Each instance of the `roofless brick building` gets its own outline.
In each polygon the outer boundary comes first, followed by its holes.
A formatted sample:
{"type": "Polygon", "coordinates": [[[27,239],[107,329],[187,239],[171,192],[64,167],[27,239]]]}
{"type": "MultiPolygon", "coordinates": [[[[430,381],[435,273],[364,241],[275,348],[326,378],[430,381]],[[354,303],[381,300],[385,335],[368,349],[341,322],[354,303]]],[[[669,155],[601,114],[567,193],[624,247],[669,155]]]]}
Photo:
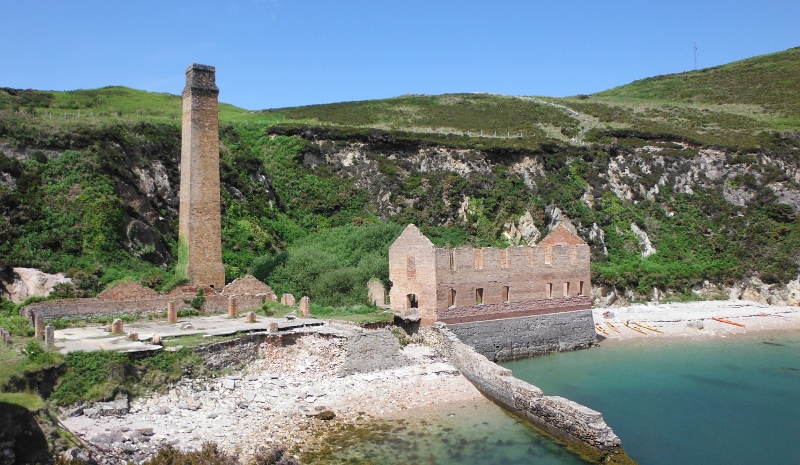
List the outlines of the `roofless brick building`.
{"type": "Polygon", "coordinates": [[[186,85],[183,91],[182,145],[181,152],[180,183],[179,245],[177,274],[221,290],[225,284],[225,271],[222,263],[221,240],[218,117],[218,89],[215,83],[215,67],[206,65],[192,64],[186,71],[186,85]]]}
{"type": "Polygon", "coordinates": [[[391,308],[406,315],[418,313],[422,324],[432,324],[437,321],[453,324],[565,312],[590,309],[590,247],[579,237],[560,226],[538,244],[532,247],[490,248],[438,248],[413,225],[409,225],[390,248],[389,254],[391,289],[391,308]]]}

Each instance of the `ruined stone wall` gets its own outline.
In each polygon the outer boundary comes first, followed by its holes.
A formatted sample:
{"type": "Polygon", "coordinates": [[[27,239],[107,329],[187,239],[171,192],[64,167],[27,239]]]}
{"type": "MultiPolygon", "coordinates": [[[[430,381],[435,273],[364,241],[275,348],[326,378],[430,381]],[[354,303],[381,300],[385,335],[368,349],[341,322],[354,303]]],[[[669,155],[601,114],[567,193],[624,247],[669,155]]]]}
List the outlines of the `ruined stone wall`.
{"type": "Polygon", "coordinates": [[[487,304],[566,298],[589,295],[591,290],[590,253],[588,245],[564,245],[540,247],[514,247],[505,249],[489,248],[476,249],[464,248],[436,250],[437,308],[441,310],[453,306],[472,306],[480,303],[487,304]]]}
{"type": "MultiPolygon", "coordinates": [[[[167,311],[168,302],[173,301],[178,302],[178,309],[187,309],[191,306],[182,300],[175,299],[168,296],[161,296],[149,299],[118,301],[100,300],[96,298],[78,299],[68,299],[35,303],[22,308],[21,315],[33,322],[33,315],[40,315],[45,319],[70,318],[98,318],[119,315],[136,315],[143,316],[159,314],[167,311]]],[[[228,296],[222,295],[207,295],[202,310],[209,313],[222,313],[227,312],[228,296]]],[[[266,300],[266,295],[246,295],[236,296],[237,305],[241,312],[260,308],[266,300]]]]}
{"type": "Polygon", "coordinates": [[[436,298],[436,269],[435,246],[415,226],[409,225],[395,242],[391,245],[389,252],[389,271],[392,284],[390,295],[391,309],[403,313],[418,313],[420,317],[427,319],[434,319],[437,306],[436,298]],[[408,294],[413,294],[417,300],[417,308],[413,308],[408,298],[408,294]]]}
{"type": "Polygon", "coordinates": [[[186,70],[186,86],[183,92],[183,108],[179,228],[179,273],[220,290],[225,285],[225,274],[222,262],[221,239],[218,121],[218,89],[215,83],[215,67],[193,64],[186,70]]]}
{"type": "Polygon", "coordinates": [[[482,321],[503,318],[511,318],[549,313],[556,313],[587,309],[591,308],[591,299],[588,295],[578,297],[546,299],[514,302],[454,307],[448,307],[437,312],[438,321],[450,324],[482,321]]]}
{"type": "Polygon", "coordinates": [[[601,413],[562,397],[554,396],[545,396],[541,389],[514,377],[511,371],[495,364],[460,340],[447,324],[438,323],[434,326],[424,326],[419,329],[426,341],[447,359],[486,396],[510,412],[526,420],[557,438],[564,441],[595,463],[632,463],[622,449],[620,439],[604,421],[601,413]]]}
{"type": "Polygon", "coordinates": [[[557,352],[585,348],[596,344],[596,336],[591,309],[553,313],[551,309],[547,309],[541,314],[529,316],[476,321],[453,324],[448,324],[448,328],[462,341],[490,360],[495,361],[504,361],[557,352]]]}

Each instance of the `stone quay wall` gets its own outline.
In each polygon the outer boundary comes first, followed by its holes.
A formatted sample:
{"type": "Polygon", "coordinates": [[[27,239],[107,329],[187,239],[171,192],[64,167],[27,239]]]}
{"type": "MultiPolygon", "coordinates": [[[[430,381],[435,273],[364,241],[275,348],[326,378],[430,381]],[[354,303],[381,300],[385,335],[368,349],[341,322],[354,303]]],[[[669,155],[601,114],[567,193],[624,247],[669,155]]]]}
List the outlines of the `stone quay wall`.
{"type": "Polygon", "coordinates": [[[491,361],[504,361],[564,351],[586,348],[596,344],[596,336],[591,309],[579,310],[511,318],[495,319],[484,321],[475,321],[447,325],[448,329],[462,341],[491,361]]]}
{"type": "Polygon", "coordinates": [[[439,322],[432,326],[420,326],[420,332],[428,343],[444,356],[487,397],[511,413],[530,422],[534,426],[577,449],[579,453],[596,463],[633,463],[621,448],[621,440],[605,422],[601,413],[560,396],[546,396],[541,389],[514,377],[511,371],[492,362],[459,339],[449,326],[439,322]]]}

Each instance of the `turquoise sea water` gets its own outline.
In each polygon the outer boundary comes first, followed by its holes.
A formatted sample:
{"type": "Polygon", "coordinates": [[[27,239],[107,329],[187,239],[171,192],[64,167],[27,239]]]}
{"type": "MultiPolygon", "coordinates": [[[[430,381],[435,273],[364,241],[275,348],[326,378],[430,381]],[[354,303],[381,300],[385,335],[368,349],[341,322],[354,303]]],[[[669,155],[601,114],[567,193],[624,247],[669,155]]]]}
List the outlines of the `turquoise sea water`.
{"type": "Polygon", "coordinates": [[[626,452],[642,465],[675,464],[800,464],[800,334],[787,335],[738,336],[734,338],[693,340],[640,340],[625,342],[607,341],[599,348],[504,363],[516,376],[542,388],[546,394],[563,396],[602,412],[606,421],[621,438],[626,452]]]}
{"type": "MultiPolygon", "coordinates": [[[[516,376],[542,388],[546,394],[563,396],[602,412],[606,421],[621,438],[626,452],[642,465],[800,464],[800,334],[692,340],[667,340],[605,341],[601,347],[505,363],[516,376]]],[[[576,455],[553,443],[486,400],[451,404],[407,413],[387,422],[366,440],[344,447],[334,458],[328,457],[324,463],[372,464],[453,464],[496,465],[505,464],[570,465],[584,463],[576,455]]]]}

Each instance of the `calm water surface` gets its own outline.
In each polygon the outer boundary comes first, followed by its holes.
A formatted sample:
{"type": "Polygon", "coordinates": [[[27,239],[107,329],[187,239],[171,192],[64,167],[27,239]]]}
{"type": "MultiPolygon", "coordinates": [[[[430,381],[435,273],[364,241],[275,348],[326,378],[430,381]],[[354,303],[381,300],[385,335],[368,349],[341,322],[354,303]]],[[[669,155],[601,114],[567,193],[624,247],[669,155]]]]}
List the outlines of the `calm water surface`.
{"type": "MultiPolygon", "coordinates": [[[[668,340],[606,341],[598,348],[505,363],[516,376],[542,388],[546,394],[563,396],[603,412],[606,421],[622,439],[625,451],[642,465],[800,464],[800,334],[694,340],[668,340]]],[[[378,464],[473,464],[478,465],[511,464],[568,465],[585,463],[562,447],[554,444],[486,400],[468,403],[454,404],[409,413],[374,428],[368,438],[345,445],[339,452],[319,463],[378,464]]]]}
{"type": "Polygon", "coordinates": [[[642,465],[673,464],[800,464],[800,334],[787,335],[740,336],[736,338],[692,340],[639,340],[627,342],[607,341],[599,348],[506,363],[516,376],[542,388],[546,394],[563,396],[602,412],[606,421],[622,439],[625,451],[642,465]]]}
{"type": "MultiPolygon", "coordinates": [[[[410,410],[398,418],[384,422],[377,422],[371,427],[368,437],[343,446],[333,457],[327,456],[318,460],[306,460],[302,463],[395,465],[428,464],[448,465],[453,464],[476,465],[586,465],[584,461],[562,447],[557,445],[522,423],[504,413],[501,409],[487,400],[481,400],[464,403],[450,404],[426,409],[410,410]]],[[[336,438],[326,438],[334,443],[338,442],[336,438]]]]}

